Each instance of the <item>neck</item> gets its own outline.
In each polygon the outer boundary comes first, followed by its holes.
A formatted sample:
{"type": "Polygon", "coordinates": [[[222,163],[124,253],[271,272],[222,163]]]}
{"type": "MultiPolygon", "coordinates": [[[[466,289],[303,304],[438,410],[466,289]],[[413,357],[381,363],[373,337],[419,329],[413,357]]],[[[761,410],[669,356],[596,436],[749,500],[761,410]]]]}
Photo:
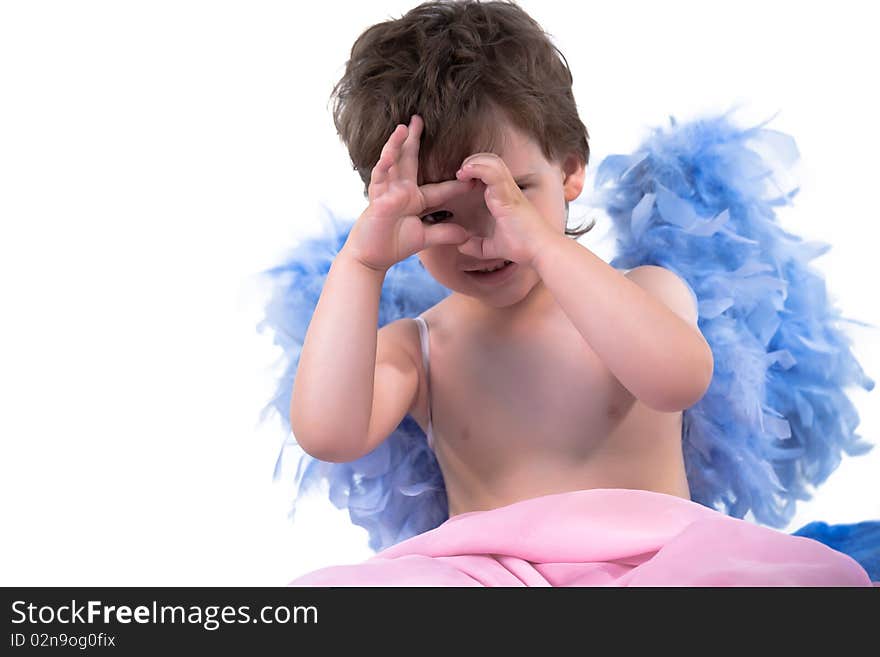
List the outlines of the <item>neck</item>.
{"type": "Polygon", "coordinates": [[[522,321],[531,321],[537,316],[546,316],[557,303],[543,281],[539,280],[522,299],[508,306],[498,307],[486,303],[477,298],[461,295],[461,301],[472,317],[476,320],[492,326],[503,327],[507,329],[512,329],[522,321]]]}

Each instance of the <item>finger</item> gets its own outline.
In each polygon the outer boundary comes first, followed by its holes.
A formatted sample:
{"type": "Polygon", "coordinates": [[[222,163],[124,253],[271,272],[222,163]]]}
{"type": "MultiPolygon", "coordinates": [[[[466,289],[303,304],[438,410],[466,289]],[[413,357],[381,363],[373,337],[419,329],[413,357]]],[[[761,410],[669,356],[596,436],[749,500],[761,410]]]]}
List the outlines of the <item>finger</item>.
{"type": "Polygon", "coordinates": [[[418,115],[413,115],[410,120],[408,136],[401,150],[400,161],[400,167],[402,178],[417,181],[418,171],[418,162],[420,146],[420,140],[423,132],[424,124],[422,118],[418,115]]]}
{"type": "Polygon", "coordinates": [[[425,249],[437,245],[459,245],[465,242],[469,239],[469,233],[465,228],[457,224],[452,223],[438,224],[425,227],[425,249]]]}
{"type": "Polygon", "coordinates": [[[401,145],[406,139],[408,128],[402,124],[398,124],[385,143],[380,155],[380,160],[386,169],[392,165],[397,159],[397,153],[401,145]]]}
{"type": "Polygon", "coordinates": [[[495,153],[487,152],[481,152],[479,153],[471,154],[462,161],[463,165],[471,162],[479,160],[486,161],[496,161],[504,165],[503,159],[495,153]]]}
{"type": "Polygon", "coordinates": [[[452,198],[465,193],[473,189],[475,185],[475,181],[471,180],[452,180],[439,183],[434,183],[423,185],[419,188],[424,200],[425,205],[425,209],[437,207],[442,205],[452,198]]]}
{"type": "Polygon", "coordinates": [[[464,165],[456,174],[457,179],[462,180],[479,179],[486,185],[485,198],[487,203],[499,203],[503,206],[513,206],[521,202],[524,197],[522,191],[515,182],[506,167],[502,169],[496,165],[477,162],[473,162],[464,165]]]}
{"type": "Polygon", "coordinates": [[[464,161],[461,167],[456,173],[457,180],[465,180],[478,179],[488,186],[505,187],[509,186],[508,183],[512,183],[512,176],[500,160],[501,159],[479,158],[464,161]]]}
{"type": "Polygon", "coordinates": [[[406,126],[399,124],[391,134],[383,147],[379,158],[371,173],[371,185],[376,185],[381,184],[387,181],[391,167],[397,162],[397,156],[400,146],[406,138],[407,130],[406,126]]]}
{"type": "Polygon", "coordinates": [[[470,257],[481,259],[484,257],[483,250],[483,243],[485,238],[478,236],[472,236],[458,247],[459,252],[470,257]]]}

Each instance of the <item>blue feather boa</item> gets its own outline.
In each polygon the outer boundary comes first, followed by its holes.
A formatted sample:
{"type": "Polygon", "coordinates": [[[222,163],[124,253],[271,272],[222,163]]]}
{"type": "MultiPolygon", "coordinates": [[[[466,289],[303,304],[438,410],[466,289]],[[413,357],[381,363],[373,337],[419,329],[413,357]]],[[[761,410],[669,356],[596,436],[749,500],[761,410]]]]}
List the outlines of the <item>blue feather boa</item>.
{"type": "MultiPolygon", "coordinates": [[[[844,391],[847,386],[874,387],[850,351],[850,342],[837,324],[844,320],[830,303],[822,276],[808,264],[830,246],[806,242],[779,227],[774,208],[790,203],[798,189],[788,189],[781,174],[799,157],[793,138],[762,126],[740,129],[726,115],[655,129],[634,154],[607,156],[598,167],[595,196],[614,222],[618,252],[611,265],[621,270],[652,263],[672,270],[687,282],[698,300],[700,329],[713,350],[716,371],[706,395],[683,415],[683,442],[687,474],[694,501],[741,519],[750,510],[758,522],[779,528],[791,521],[797,500],[810,500],[809,487],[822,484],[840,463],[842,453],[858,455],[871,448],[854,432],[860,419],[844,391]]],[[[407,416],[391,436],[370,454],[347,464],[325,463],[303,454],[296,474],[297,498],[326,481],[333,504],[349,511],[352,522],[367,529],[371,548],[377,551],[437,526],[449,517],[442,474],[419,426],[407,416]]],[[[305,332],[333,260],[344,243],[353,223],[328,215],[327,234],[302,242],[279,266],[264,272],[273,287],[259,331],[271,330],[287,361],[276,394],[263,412],[275,410],[289,428],[290,395],[305,332]]],[[[418,316],[450,293],[429,276],[414,256],[388,270],[380,300],[378,328],[399,318],[418,316]]],[[[875,543],[852,550],[877,554],[880,544],[876,531],[859,533],[875,543]]]]}

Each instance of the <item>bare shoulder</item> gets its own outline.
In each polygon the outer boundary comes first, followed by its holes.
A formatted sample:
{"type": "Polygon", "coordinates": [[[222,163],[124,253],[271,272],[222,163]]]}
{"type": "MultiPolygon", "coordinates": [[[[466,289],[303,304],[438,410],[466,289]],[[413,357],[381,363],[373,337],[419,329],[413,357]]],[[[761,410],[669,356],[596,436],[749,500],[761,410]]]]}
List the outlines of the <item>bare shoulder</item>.
{"type": "MultiPolygon", "coordinates": [[[[386,355],[399,354],[404,354],[416,365],[421,377],[422,363],[422,351],[420,333],[418,324],[414,318],[402,318],[388,323],[380,329],[377,347],[377,363],[379,359],[378,347],[383,347],[387,351],[386,355]]],[[[435,332],[444,325],[444,319],[449,311],[448,304],[449,296],[421,314],[432,332],[435,332]]]]}
{"type": "Polygon", "coordinates": [[[376,365],[377,377],[382,376],[382,371],[392,368],[406,380],[412,381],[412,394],[408,402],[406,412],[416,417],[421,417],[421,409],[424,404],[425,394],[425,375],[423,369],[421,350],[421,340],[418,325],[414,318],[402,318],[388,323],[379,330],[377,338],[376,365]]]}
{"type": "Polygon", "coordinates": [[[377,337],[377,347],[376,360],[377,364],[383,362],[395,364],[407,369],[410,364],[417,367],[420,362],[420,340],[418,327],[416,321],[411,318],[401,318],[388,323],[379,329],[377,337]]]}
{"type": "Polygon", "coordinates": [[[696,326],[698,318],[698,308],[696,298],[690,287],[680,276],[668,269],[654,265],[643,265],[630,270],[624,274],[627,278],[638,285],[667,306],[690,324],[696,326]]]}

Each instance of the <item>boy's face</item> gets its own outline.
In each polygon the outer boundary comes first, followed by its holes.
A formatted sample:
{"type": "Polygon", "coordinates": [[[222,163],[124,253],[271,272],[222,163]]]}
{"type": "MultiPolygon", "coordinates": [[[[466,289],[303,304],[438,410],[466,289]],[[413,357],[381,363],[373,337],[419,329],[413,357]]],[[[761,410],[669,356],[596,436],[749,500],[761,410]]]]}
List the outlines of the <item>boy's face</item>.
{"type": "MultiPolygon", "coordinates": [[[[581,192],[584,181],[584,165],[572,157],[561,163],[550,162],[545,158],[539,145],[531,138],[506,122],[503,127],[504,140],[497,155],[502,159],[526,198],[534,207],[542,219],[556,232],[564,234],[567,218],[566,203],[575,199],[581,192]]],[[[419,253],[420,260],[429,273],[445,287],[497,308],[510,306],[524,299],[540,279],[534,268],[518,264],[509,274],[494,282],[466,272],[480,266],[480,260],[461,253],[456,245],[441,245],[425,249],[419,253]]],[[[423,219],[426,224],[453,222],[462,226],[473,235],[488,236],[493,234],[495,220],[486,205],[484,195],[486,185],[478,181],[474,189],[449,201],[441,208],[429,208],[423,219]]]]}

